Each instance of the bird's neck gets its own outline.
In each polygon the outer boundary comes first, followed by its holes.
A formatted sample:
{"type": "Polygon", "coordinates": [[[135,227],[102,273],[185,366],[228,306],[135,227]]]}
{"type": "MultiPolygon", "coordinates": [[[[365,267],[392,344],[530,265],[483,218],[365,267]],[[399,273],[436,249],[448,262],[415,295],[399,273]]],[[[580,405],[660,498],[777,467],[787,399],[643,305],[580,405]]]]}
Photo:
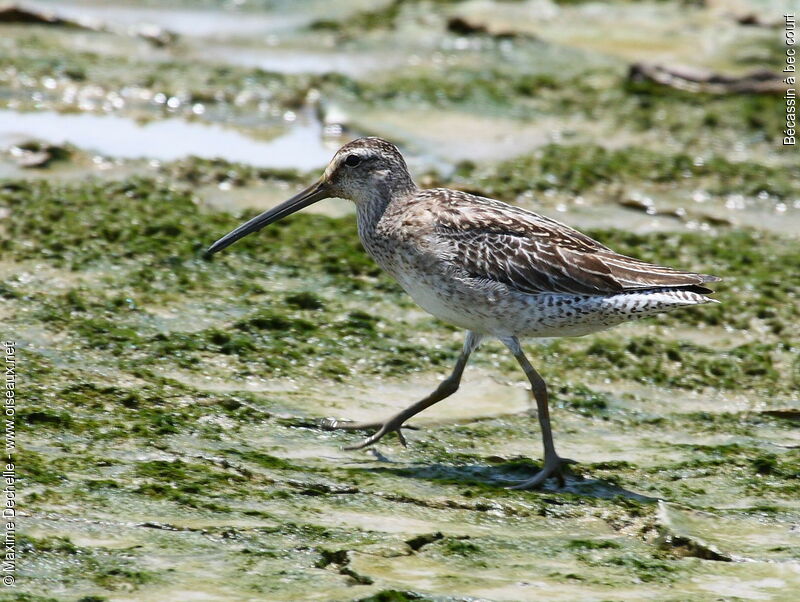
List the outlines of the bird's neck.
{"type": "Polygon", "coordinates": [[[416,185],[409,176],[405,178],[389,178],[375,182],[365,194],[356,202],[359,234],[364,241],[373,236],[375,229],[389,206],[397,202],[401,202],[418,190],[416,185]]]}

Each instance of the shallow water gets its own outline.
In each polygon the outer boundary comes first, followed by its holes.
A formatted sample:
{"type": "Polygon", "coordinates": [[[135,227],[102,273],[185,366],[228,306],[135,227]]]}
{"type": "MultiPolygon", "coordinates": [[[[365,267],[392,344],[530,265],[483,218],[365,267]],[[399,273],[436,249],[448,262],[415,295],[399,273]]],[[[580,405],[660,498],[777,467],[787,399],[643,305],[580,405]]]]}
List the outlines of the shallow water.
{"type": "Polygon", "coordinates": [[[51,12],[63,17],[79,20],[83,20],[113,27],[128,27],[153,24],[182,35],[196,37],[263,36],[297,28],[311,19],[311,15],[299,13],[291,14],[271,14],[247,13],[246,16],[238,12],[199,7],[194,8],[138,6],[134,3],[113,3],[91,1],[72,3],[59,0],[49,1],[38,0],[33,2],[26,2],[26,6],[51,12]]]}
{"type": "MultiPolygon", "coordinates": [[[[547,2],[504,3],[467,3],[462,13],[490,24],[500,30],[518,31],[538,36],[547,41],[596,53],[614,56],[630,61],[650,61],[669,64],[687,64],[715,69],[742,69],[736,65],[736,57],[748,51],[741,43],[744,34],[751,35],[755,33],[736,23],[734,15],[754,14],[774,17],[789,9],[789,2],[723,2],[709,2],[701,7],[672,2],[609,3],[591,2],[565,3],[561,6],[547,2]]],[[[758,33],[767,38],[767,31],[758,33]]]]}
{"type": "Polygon", "coordinates": [[[342,52],[332,48],[310,51],[305,49],[299,44],[297,48],[283,47],[274,49],[244,46],[236,46],[230,45],[207,46],[194,54],[200,60],[220,61],[247,67],[256,67],[269,71],[292,74],[305,73],[321,74],[326,73],[341,73],[353,76],[365,76],[373,71],[389,69],[405,63],[407,59],[390,54],[382,55],[375,53],[351,52],[342,52]]]}
{"type": "Polygon", "coordinates": [[[285,133],[279,133],[272,140],[260,141],[223,125],[192,122],[177,118],[154,121],[141,124],[129,118],[114,115],[102,116],[90,114],[63,114],[47,111],[28,113],[0,110],[0,148],[32,139],[43,140],[53,144],[70,144],[111,157],[128,158],[149,158],[167,161],[192,156],[204,158],[219,158],[261,167],[310,169],[325,166],[339,145],[327,145],[322,139],[322,127],[311,119],[292,124],[285,133]]]}

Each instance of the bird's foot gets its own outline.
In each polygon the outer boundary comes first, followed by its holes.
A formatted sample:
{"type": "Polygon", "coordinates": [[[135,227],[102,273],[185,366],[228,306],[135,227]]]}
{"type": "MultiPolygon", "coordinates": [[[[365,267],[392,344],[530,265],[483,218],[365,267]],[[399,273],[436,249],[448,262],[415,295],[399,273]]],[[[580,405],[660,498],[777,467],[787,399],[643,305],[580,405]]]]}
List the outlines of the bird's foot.
{"type": "Polygon", "coordinates": [[[407,442],[402,432],[401,428],[406,428],[416,430],[415,427],[404,425],[401,422],[394,419],[390,419],[384,422],[375,422],[365,423],[328,418],[321,420],[321,427],[326,430],[375,430],[376,432],[360,443],[343,447],[347,450],[356,450],[365,448],[375,443],[381,439],[386,435],[393,432],[396,433],[402,445],[407,447],[407,442]]]}
{"type": "Polygon", "coordinates": [[[554,455],[545,459],[544,467],[531,478],[520,482],[515,485],[507,487],[508,489],[517,490],[535,489],[543,485],[546,480],[551,477],[556,477],[559,488],[565,486],[565,470],[568,465],[578,463],[574,460],[568,459],[554,455]]]}

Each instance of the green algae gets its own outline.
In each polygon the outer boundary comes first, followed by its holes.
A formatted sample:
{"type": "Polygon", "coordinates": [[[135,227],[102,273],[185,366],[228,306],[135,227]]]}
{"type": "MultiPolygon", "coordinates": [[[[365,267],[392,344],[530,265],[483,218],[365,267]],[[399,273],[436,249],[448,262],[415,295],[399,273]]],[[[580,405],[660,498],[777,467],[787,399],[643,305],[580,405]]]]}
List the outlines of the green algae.
{"type": "Polygon", "coordinates": [[[313,31],[327,31],[346,32],[371,31],[381,29],[390,29],[394,27],[394,23],[402,11],[403,3],[397,0],[393,0],[377,10],[368,10],[360,11],[340,21],[328,19],[318,19],[309,24],[309,29],[313,31]]]}
{"type": "Polygon", "coordinates": [[[152,572],[140,569],[132,562],[130,550],[111,552],[76,546],[67,537],[50,537],[38,538],[24,535],[17,541],[24,553],[36,554],[38,562],[47,561],[60,564],[66,567],[61,577],[64,582],[73,582],[79,580],[83,574],[92,574],[93,583],[107,591],[136,591],[142,586],[157,580],[152,572]],[[61,561],[66,557],[68,562],[61,561]]]}
{"type": "MultiPolygon", "coordinates": [[[[734,144],[741,132],[748,132],[755,141],[773,143],[770,150],[777,154],[787,155],[778,143],[782,140],[784,124],[779,120],[781,99],[776,95],[748,95],[738,97],[682,92],[644,83],[629,82],[624,69],[600,66],[593,69],[576,72],[568,65],[545,71],[518,66],[499,68],[496,62],[478,67],[452,66],[397,71],[389,75],[368,80],[356,80],[342,76],[324,76],[317,85],[341,105],[392,107],[396,111],[445,110],[464,115],[507,117],[519,122],[520,127],[550,117],[573,120],[584,118],[588,128],[604,123],[611,125],[606,134],[666,138],[692,157],[718,152],[718,142],[725,139],[734,144]]],[[[575,64],[587,62],[587,57],[575,56],[575,64]]],[[[578,168],[578,177],[585,176],[586,169],[578,168]]],[[[569,164],[564,156],[560,169],[569,164]]],[[[363,127],[369,128],[371,122],[363,121],[363,127]]]]}
{"type": "Polygon", "coordinates": [[[521,157],[482,169],[463,163],[458,174],[464,185],[476,188],[487,195],[499,198],[513,198],[527,191],[564,190],[573,193],[582,193],[603,183],[648,182],[661,183],[691,180],[692,185],[706,189],[713,194],[722,195],[734,192],[749,195],[764,193],[780,198],[792,198],[799,194],[797,168],[776,168],[754,163],[730,161],[720,156],[700,160],[686,153],[665,153],[644,148],[632,147],[612,150],[596,145],[573,146],[552,144],[545,146],[530,156],[521,157]]]}
{"type": "MultiPolygon", "coordinates": [[[[450,359],[454,349],[432,351],[428,358],[418,358],[416,349],[402,342],[399,328],[362,310],[347,310],[338,302],[324,303],[307,291],[277,296],[269,291],[264,272],[271,254],[231,255],[210,263],[199,258],[203,247],[237,224],[234,218],[199,212],[191,194],[149,180],[133,179],[113,185],[97,182],[80,188],[54,187],[44,182],[3,185],[3,199],[12,212],[7,228],[13,237],[4,242],[4,250],[21,262],[38,257],[73,270],[117,265],[117,274],[104,276],[102,289],[85,286],[50,296],[39,306],[28,310],[50,328],[71,330],[80,348],[111,351],[147,363],[156,358],[173,357],[183,366],[190,366],[201,352],[221,353],[234,356],[238,361],[281,373],[303,370],[302,359],[315,354],[323,359],[322,374],[341,375],[349,371],[334,355],[349,347],[350,337],[366,337],[385,361],[374,363],[395,374],[450,359]],[[199,332],[166,334],[149,325],[146,305],[168,301],[192,290],[204,295],[249,295],[260,304],[270,299],[293,308],[290,313],[280,310],[253,310],[231,324],[232,329],[212,327],[199,332]],[[166,212],[158,207],[165,196],[170,198],[166,212]],[[31,193],[44,204],[30,204],[31,193]],[[140,351],[147,346],[152,352],[143,357],[140,351]]],[[[333,220],[313,215],[266,232],[256,248],[272,249],[274,263],[289,275],[303,271],[311,263],[320,266],[319,278],[353,291],[367,286],[365,279],[379,279],[377,288],[397,292],[360,248],[351,220],[333,220]],[[311,228],[317,233],[310,238],[301,234],[311,228]],[[285,253],[293,248],[293,258],[285,253]]]]}
{"type": "MultiPolygon", "coordinates": [[[[45,442],[55,433],[71,433],[97,450],[91,458],[79,447],[57,452],[66,459],[52,463],[53,451],[20,458],[20,465],[39,471],[30,480],[52,490],[25,497],[31,511],[81,501],[84,513],[135,505],[146,508],[136,520],[177,524],[188,512],[197,513],[206,535],[225,556],[224,573],[251,595],[301,597],[323,579],[327,587],[358,588],[339,595],[343,599],[396,596],[388,586],[414,582],[386,569],[405,561],[402,539],[381,530],[401,518],[411,521],[422,518],[444,534],[415,553],[433,574],[494,574],[511,559],[518,570],[558,587],[571,583],[612,592],[620,586],[677,588],[698,570],[670,552],[650,550],[647,544],[607,526],[637,524],[644,530],[653,511],[637,503],[623,503],[618,497],[631,490],[687,501],[703,509],[716,482],[775,508],[779,520],[794,521],[791,505],[797,494],[796,461],[754,445],[706,447],[660,444],[685,460],[645,467],[639,461],[576,466],[570,491],[514,492],[502,489],[510,480],[525,478],[541,463],[511,456],[492,458],[490,449],[504,441],[523,440],[535,450],[535,419],[526,415],[427,429],[413,437],[403,465],[382,468],[353,455],[360,468],[325,459],[339,444],[353,441],[352,435],[323,433],[251,413],[242,402],[280,414],[287,412],[282,394],[211,393],[155,378],[111,332],[92,331],[92,343],[112,346],[116,374],[137,374],[146,384],[127,389],[77,367],[39,371],[34,381],[44,386],[48,413],[71,416],[71,426],[45,420],[28,424],[30,442],[45,442]],[[288,458],[287,436],[296,444],[325,441],[321,458],[288,458]],[[170,458],[136,460],[123,456],[111,463],[106,456],[119,446],[162,452],[170,458]],[[367,551],[349,564],[315,568],[326,550],[339,559],[339,550],[367,551]],[[231,524],[244,519],[280,521],[280,527],[214,527],[209,514],[231,524]],[[208,416],[232,419],[232,427],[199,426],[199,419],[208,416]],[[572,536],[553,532],[560,545],[543,541],[542,528],[568,529],[572,536]],[[263,585],[266,575],[280,575],[291,580],[277,588],[263,585]],[[95,427],[75,430],[86,416],[94,416],[95,427]],[[586,532],[593,520],[606,526],[598,533],[586,532]],[[244,576],[254,571],[261,576],[261,586],[244,576]],[[513,534],[501,531],[509,520],[513,534]],[[516,547],[508,544],[528,532],[516,547]]],[[[660,425],[641,426],[639,416],[616,410],[616,398],[585,386],[558,390],[553,418],[562,449],[570,450],[574,428],[585,437],[602,414],[612,417],[614,430],[662,439],[664,431],[693,432],[699,439],[719,436],[746,418],[737,414],[727,421],[688,416],[683,422],[663,409],[660,425]]],[[[68,588],[84,583],[99,595],[113,596],[118,591],[148,592],[177,577],[185,588],[188,571],[181,563],[176,573],[114,561],[104,552],[102,565],[83,560],[78,572],[62,572],[58,582],[68,588]]],[[[215,332],[235,332],[266,353],[259,337],[277,327],[317,337],[314,315],[325,314],[337,301],[316,292],[287,302],[287,309],[244,313],[215,332]]],[[[149,557],[174,557],[179,541],[193,532],[137,527],[131,534],[149,557]],[[153,540],[140,531],[155,531],[166,539],[153,540]]],[[[69,554],[70,545],[84,550],[61,524],[54,532],[60,539],[29,552],[42,565],[69,554]]],[[[555,367],[574,352],[534,349],[532,353],[557,382],[576,382],[571,367],[555,367]]],[[[446,592],[471,591],[466,577],[418,588],[432,594],[401,594],[407,599],[445,599],[446,592]]],[[[671,347],[655,346],[647,337],[632,337],[639,346],[622,352],[623,371],[635,369],[633,358],[645,350],[668,362],[671,347]]],[[[87,284],[79,302],[62,324],[67,333],[92,314],[96,291],[87,284]]],[[[627,379],[616,363],[586,367],[585,356],[578,354],[574,371],[627,379]]],[[[713,356],[715,349],[677,346],[686,365],[679,373],[692,378],[694,355],[713,356]]],[[[369,337],[377,321],[367,313],[358,316],[358,332],[369,337]]],[[[388,440],[379,450],[397,459],[399,446],[388,440]]],[[[211,344],[203,331],[181,335],[211,344]]],[[[144,337],[134,344],[150,351],[154,343],[144,337]]],[[[696,378],[721,386],[714,373],[696,378]]],[[[755,437],[762,427],[752,416],[750,430],[755,437]]],[[[26,299],[32,299],[24,284],[13,283],[26,299]]],[[[414,524],[403,533],[432,532],[414,524]]],[[[305,411],[301,402],[288,411],[299,416],[305,411]]],[[[723,386],[754,386],[744,379],[723,386]]],[[[374,355],[362,346],[352,356],[374,355]]],[[[521,379],[509,366],[495,368],[521,379]]],[[[289,374],[309,374],[300,364],[289,374]]],[[[34,361],[37,352],[25,352],[26,361],[34,361]]],[[[297,293],[280,292],[282,302],[297,293]]],[[[204,547],[196,543],[189,545],[195,554],[204,547]]],[[[767,377],[751,382],[766,386],[767,377]]],[[[173,290],[160,299],[175,299],[173,290]]],[[[227,355],[214,348],[209,355],[227,355]]],[[[646,236],[642,246],[655,244],[646,236]]]]}
{"type": "Polygon", "coordinates": [[[617,369],[624,378],[678,388],[693,388],[708,386],[721,389],[762,388],[771,393],[791,390],[796,384],[792,374],[785,374],[786,379],[780,379],[770,354],[775,349],[775,345],[755,344],[744,344],[721,355],[718,350],[679,341],[665,341],[652,337],[632,337],[624,342],[608,338],[598,338],[589,346],[580,350],[556,344],[550,349],[566,356],[567,365],[576,369],[581,366],[600,373],[617,369]]]}
{"type": "MultiPolygon", "coordinates": [[[[4,46],[7,51],[0,56],[0,84],[13,87],[19,80],[54,78],[62,85],[99,86],[107,93],[133,86],[182,99],[182,104],[190,109],[193,103],[233,105],[237,97],[245,90],[254,98],[267,99],[276,106],[297,107],[314,80],[313,77],[284,75],[259,69],[249,69],[226,65],[204,65],[195,69],[188,68],[194,63],[181,60],[143,60],[135,53],[125,56],[111,56],[83,50],[58,36],[35,33],[16,35],[12,32],[4,46]]],[[[60,106],[58,99],[54,96],[52,102],[60,106]]],[[[166,112],[166,106],[159,109],[166,112]]]]}
{"type": "MultiPolygon", "coordinates": [[[[516,403],[501,413],[470,392],[472,370],[448,414],[423,413],[406,450],[389,436],[370,454],[341,451],[365,433],[323,432],[315,426],[324,415],[348,419],[364,406],[376,416],[396,412],[450,369],[461,344],[453,329],[424,316],[359,247],[354,219],[299,214],[241,242],[210,262],[201,258],[204,247],[254,213],[233,216],[210,211],[197,191],[200,186],[305,185],[317,174],[254,168],[218,160],[188,159],[158,166],[143,177],[62,182],[54,171],[0,183],[3,320],[18,341],[25,402],[18,409],[20,487],[25,511],[19,544],[26,557],[25,591],[13,599],[45,600],[56,587],[72,599],[307,599],[322,591],[340,600],[539,599],[555,593],[566,599],[663,598],[697,600],[734,595],[714,580],[736,582],[751,596],[776,599],[796,586],[790,528],[798,519],[799,463],[793,414],[800,377],[796,238],[721,225],[708,231],[632,232],[625,226],[587,232],[616,250],[651,261],[719,275],[719,303],[661,316],[631,329],[528,346],[530,357],[550,385],[554,429],[560,453],[575,458],[566,489],[527,493],[504,488],[541,468],[538,426],[522,399],[523,374],[499,344],[489,342],[474,356],[480,380],[497,379],[484,394],[516,403]],[[675,501],[692,520],[673,527],[659,523],[657,498],[675,501]],[[696,542],[713,539],[724,557],[745,556],[748,563],[719,562],[696,542]]],[[[294,77],[235,67],[198,65],[179,58],[156,62],[76,51],[64,38],[34,32],[4,62],[6,83],[55,76],[65,83],[116,88],[130,82],[207,104],[229,105],[243,88],[281,108],[297,105],[312,87],[329,98],[395,108],[417,103],[468,115],[482,109],[519,119],[575,112],[634,131],[670,134],[670,146],[633,142],[617,148],[559,143],[499,164],[462,164],[452,179],[432,179],[508,200],[533,192],[605,197],[603,189],[649,185],[716,195],[767,193],[763,205],[797,198],[797,167],[773,160],[739,160],[695,142],[700,138],[774,140],[776,99],[755,96],[713,97],[627,83],[622,66],[578,69],[579,79],[499,61],[492,45],[472,67],[463,62],[446,69],[403,69],[363,80],[336,75],[294,77]]],[[[545,44],[529,39],[513,42],[520,53],[540,51],[545,44]]],[[[375,37],[400,30],[374,27],[375,37]]]]}
{"type": "Polygon", "coordinates": [[[218,185],[224,182],[233,186],[244,186],[256,183],[275,182],[294,185],[307,184],[310,179],[296,170],[288,169],[260,168],[238,163],[233,163],[220,159],[205,159],[197,157],[189,157],[184,159],[169,162],[159,166],[159,171],[170,179],[193,186],[208,185],[218,185]]]}
{"type": "MultiPolygon", "coordinates": [[[[47,296],[25,311],[49,326],[72,331],[82,347],[139,356],[143,346],[155,351],[157,357],[170,356],[189,366],[200,352],[222,353],[251,361],[276,359],[275,369],[285,369],[313,351],[323,356],[344,351],[341,336],[369,338],[382,359],[399,372],[452,359],[455,347],[414,360],[412,348],[396,344],[403,327],[362,310],[344,310],[342,304],[305,291],[274,297],[261,274],[272,262],[289,276],[313,266],[330,286],[357,292],[371,285],[405,303],[396,286],[386,280],[358,246],[352,220],[300,215],[243,243],[219,262],[208,263],[198,258],[205,244],[238,223],[236,219],[200,211],[191,194],[151,180],[138,178],[109,185],[99,182],[76,186],[57,186],[41,181],[4,183],[1,190],[3,204],[10,209],[4,251],[19,262],[43,257],[55,266],[79,270],[117,264],[117,274],[102,275],[103,285],[114,293],[103,293],[89,283],[47,296]],[[163,333],[147,326],[148,304],[169,302],[192,291],[208,295],[245,294],[256,300],[274,299],[289,310],[253,310],[231,323],[232,329],[213,327],[194,333],[163,333]],[[306,345],[298,339],[311,337],[315,342],[306,345]],[[286,338],[295,344],[293,349],[285,349],[286,338]],[[316,233],[312,238],[302,235],[311,229],[316,233]]],[[[759,381],[793,387],[796,369],[781,379],[774,365],[774,352],[790,353],[792,340],[784,325],[797,319],[796,288],[789,273],[797,260],[796,245],[784,239],[756,232],[738,231],[712,236],[698,234],[660,234],[638,235],[616,231],[589,232],[621,252],[649,260],[723,275],[729,288],[738,292],[719,305],[661,320],[666,324],[681,322],[747,330],[756,319],[774,336],[770,343],[746,344],[724,355],[697,345],[635,337],[624,344],[603,339],[584,347],[580,356],[572,342],[555,343],[550,352],[569,348],[576,370],[583,361],[600,371],[625,365],[625,356],[637,359],[628,376],[646,375],[656,383],[682,387],[711,386],[734,388],[759,381]],[[680,369],[686,357],[699,358],[709,355],[707,366],[685,366],[692,379],[670,374],[670,363],[680,369]]],[[[23,294],[13,279],[3,285],[17,297],[23,294]]],[[[341,366],[329,365],[330,374],[341,373],[341,366]]]]}

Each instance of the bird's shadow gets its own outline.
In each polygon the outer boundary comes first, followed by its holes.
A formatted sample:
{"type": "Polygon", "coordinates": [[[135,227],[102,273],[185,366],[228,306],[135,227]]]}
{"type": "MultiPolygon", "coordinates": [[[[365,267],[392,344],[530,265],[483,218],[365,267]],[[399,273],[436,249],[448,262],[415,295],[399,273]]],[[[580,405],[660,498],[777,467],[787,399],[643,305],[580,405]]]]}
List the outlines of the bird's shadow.
{"type": "MultiPolygon", "coordinates": [[[[379,466],[365,466],[350,468],[354,471],[385,475],[389,474],[406,478],[430,481],[445,485],[454,485],[474,490],[495,491],[505,489],[531,477],[542,467],[531,460],[514,460],[497,464],[451,464],[435,463],[394,465],[383,463],[379,466]]],[[[559,487],[555,479],[548,479],[538,491],[601,499],[609,499],[622,498],[642,503],[655,503],[659,499],[637,493],[606,480],[586,478],[567,470],[565,487],[559,487]]]]}

